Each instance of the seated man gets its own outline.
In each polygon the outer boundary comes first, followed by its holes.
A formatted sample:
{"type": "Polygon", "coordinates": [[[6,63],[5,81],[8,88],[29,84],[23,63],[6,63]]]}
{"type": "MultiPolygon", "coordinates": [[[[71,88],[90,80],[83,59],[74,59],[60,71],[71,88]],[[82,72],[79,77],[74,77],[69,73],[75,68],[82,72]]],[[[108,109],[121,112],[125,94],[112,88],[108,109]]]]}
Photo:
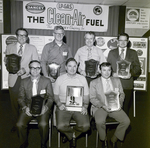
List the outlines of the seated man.
{"type": "Polygon", "coordinates": [[[41,138],[41,148],[46,148],[46,142],[48,137],[49,121],[50,116],[51,112],[51,108],[53,103],[53,91],[50,79],[40,75],[41,70],[41,66],[39,61],[34,60],[29,63],[29,67],[31,76],[22,80],[21,81],[21,85],[19,91],[18,103],[19,103],[21,110],[21,111],[17,124],[18,131],[19,137],[21,144],[20,148],[25,148],[28,146],[27,133],[27,126],[30,121],[35,118],[37,119],[38,123],[39,131],[41,138]],[[30,111],[31,104],[33,97],[37,97],[35,96],[39,96],[43,98],[44,99],[42,109],[40,114],[38,115],[32,115],[30,111]]]}
{"type": "MultiPolygon", "coordinates": [[[[118,125],[114,134],[110,141],[110,144],[114,147],[112,148],[116,148],[117,144],[117,140],[123,141],[126,130],[128,127],[130,123],[130,121],[128,117],[124,111],[121,108],[123,104],[124,98],[125,97],[121,83],[119,78],[117,78],[111,77],[112,70],[111,69],[111,64],[107,62],[105,62],[100,65],[100,69],[101,77],[98,78],[94,80],[90,83],[90,102],[92,103],[91,110],[92,108],[92,113],[95,119],[96,125],[100,138],[100,139],[102,142],[102,148],[106,147],[105,146],[106,136],[106,128],[105,121],[107,116],[114,118],[115,120],[119,122],[119,125],[118,125]],[[113,100],[117,97],[111,98],[111,102],[106,103],[108,98],[107,98],[105,94],[109,94],[111,92],[115,92],[116,94],[119,93],[119,100],[118,104],[120,104],[120,107],[112,110],[110,105],[112,104],[110,103],[114,103],[113,100]]],[[[113,106],[114,108],[116,107],[114,106],[113,106]]]]}
{"type": "MultiPolygon", "coordinates": [[[[70,148],[75,148],[76,146],[76,138],[83,132],[85,132],[90,128],[89,117],[87,110],[89,102],[89,94],[88,85],[86,80],[85,77],[80,75],[76,73],[77,69],[77,63],[75,59],[73,58],[69,58],[66,62],[66,66],[65,66],[67,73],[60,76],[57,79],[54,86],[54,99],[56,103],[57,106],[56,111],[56,123],[57,129],[65,134],[70,142],[70,148]],[[84,88],[83,101],[83,105],[81,108],[81,112],[79,111],[68,111],[66,105],[66,100],[67,94],[66,96],[67,86],[77,86],[82,87],[84,88]],[[77,124],[72,128],[70,127],[70,123],[69,125],[71,119],[73,119],[75,120],[77,124]]],[[[75,102],[75,98],[74,97],[74,102],[75,102]]],[[[74,103],[72,104],[76,104],[76,103],[74,103]]]]}

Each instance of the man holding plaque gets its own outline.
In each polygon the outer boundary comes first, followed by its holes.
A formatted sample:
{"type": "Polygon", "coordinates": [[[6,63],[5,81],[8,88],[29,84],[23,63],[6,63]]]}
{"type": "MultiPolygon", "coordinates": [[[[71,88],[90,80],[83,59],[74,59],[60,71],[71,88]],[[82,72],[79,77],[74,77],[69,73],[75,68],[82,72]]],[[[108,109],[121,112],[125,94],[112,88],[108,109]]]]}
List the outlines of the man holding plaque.
{"type": "MultiPolygon", "coordinates": [[[[38,54],[36,47],[32,45],[27,43],[28,38],[28,34],[27,30],[23,28],[20,28],[16,30],[16,33],[17,41],[18,42],[7,45],[5,53],[6,55],[4,61],[5,61],[6,69],[7,69],[9,73],[8,80],[9,91],[10,95],[12,112],[13,112],[14,116],[13,121],[14,119],[14,125],[15,125],[18,119],[19,114],[18,101],[17,103],[18,96],[18,92],[20,85],[20,80],[29,76],[29,69],[28,65],[31,60],[37,60],[39,59],[38,54]]],[[[15,126],[11,129],[11,132],[15,132],[16,130],[16,126],[15,126]]]]}
{"type": "Polygon", "coordinates": [[[101,63],[106,61],[106,60],[103,54],[102,50],[97,47],[93,45],[95,41],[95,33],[93,32],[86,32],[85,37],[84,35],[85,41],[85,46],[82,47],[78,49],[76,53],[74,58],[75,58],[79,65],[78,71],[81,75],[85,76],[88,82],[89,85],[90,83],[90,81],[96,78],[99,74],[98,69],[98,65],[101,64],[101,63]]]}
{"type": "Polygon", "coordinates": [[[89,117],[87,110],[89,102],[89,91],[87,82],[84,76],[80,75],[76,73],[77,69],[77,63],[75,59],[73,58],[69,58],[66,62],[66,69],[67,73],[60,76],[57,79],[54,86],[54,99],[56,103],[57,106],[56,111],[56,121],[57,125],[56,125],[58,130],[63,133],[67,136],[67,139],[62,141],[66,142],[69,141],[70,143],[70,148],[76,148],[76,141],[78,136],[83,132],[85,132],[90,128],[89,117]],[[67,105],[68,95],[69,93],[70,106],[72,106],[72,110],[68,110],[67,105]],[[71,119],[75,120],[77,124],[72,128],[70,126],[70,121],[71,119]],[[80,111],[75,107],[81,107],[80,111]],[[82,101],[78,100],[79,96],[82,101]],[[82,105],[83,106],[79,106],[81,101],[82,105]],[[83,87],[83,92],[82,90],[83,87]]]}
{"type": "Polygon", "coordinates": [[[101,77],[98,78],[90,82],[90,101],[92,104],[91,108],[92,114],[95,119],[96,125],[100,138],[100,139],[102,142],[102,148],[105,148],[106,138],[106,128],[105,121],[107,116],[114,118],[115,120],[119,122],[119,124],[117,127],[115,132],[110,141],[110,142],[113,146],[113,148],[116,148],[117,142],[117,140],[123,141],[124,139],[125,133],[130,123],[130,120],[126,114],[122,109],[124,98],[125,97],[121,83],[119,78],[112,77],[111,74],[112,70],[111,69],[111,64],[107,62],[105,62],[100,65],[100,69],[101,77]]]}
{"type": "Polygon", "coordinates": [[[131,104],[131,100],[133,92],[133,81],[139,77],[141,73],[141,69],[139,59],[137,54],[135,50],[131,49],[130,48],[130,43],[128,34],[124,33],[123,33],[118,36],[118,48],[111,50],[108,55],[107,61],[110,63],[111,63],[113,71],[113,76],[115,77],[119,77],[121,81],[124,91],[125,95],[125,99],[123,107],[124,111],[128,114],[127,115],[129,114],[129,109],[131,104]]]}
{"type": "Polygon", "coordinates": [[[41,57],[42,71],[44,75],[45,76],[50,78],[51,80],[51,82],[55,82],[56,78],[60,75],[66,73],[65,67],[65,63],[68,58],[72,57],[72,54],[70,48],[67,44],[63,42],[63,37],[64,39],[65,33],[64,28],[61,26],[55,26],[53,34],[54,38],[54,41],[45,45],[43,49],[41,57]],[[54,72],[55,70],[55,74],[54,76],[54,72]],[[55,64],[55,67],[53,66],[55,64]],[[54,64],[52,65],[50,64],[54,64]]]}
{"type": "Polygon", "coordinates": [[[39,130],[39,131],[41,138],[41,148],[47,148],[46,143],[48,138],[49,126],[49,120],[51,112],[51,108],[53,104],[53,92],[52,85],[50,79],[40,75],[41,69],[40,61],[34,60],[29,63],[29,65],[31,76],[22,80],[21,81],[19,92],[18,102],[21,108],[20,109],[20,114],[19,119],[17,123],[19,139],[21,144],[20,148],[25,148],[28,146],[27,133],[27,127],[29,122],[33,119],[37,119],[39,130]]]}

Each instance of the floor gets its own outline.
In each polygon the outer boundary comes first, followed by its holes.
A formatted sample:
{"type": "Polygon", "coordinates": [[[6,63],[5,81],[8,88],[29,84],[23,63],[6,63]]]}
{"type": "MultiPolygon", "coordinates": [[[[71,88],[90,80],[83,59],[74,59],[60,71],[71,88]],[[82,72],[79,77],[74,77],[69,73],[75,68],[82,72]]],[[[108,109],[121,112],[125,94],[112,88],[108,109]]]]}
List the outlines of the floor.
{"type": "MultiPolygon", "coordinates": [[[[150,106],[149,108],[150,102],[150,85],[149,83],[147,92],[143,91],[137,91],[135,96],[136,100],[136,113],[134,118],[133,113],[133,103],[132,105],[129,116],[131,123],[130,129],[127,132],[126,137],[122,148],[150,148],[150,106]]],[[[12,120],[11,120],[13,116],[11,111],[10,104],[9,94],[7,90],[3,90],[0,94],[0,148],[19,148],[19,145],[17,133],[11,133],[10,131],[12,127],[12,120]]],[[[37,128],[33,128],[35,129],[30,129],[28,138],[29,144],[28,148],[40,148],[40,138],[39,133],[37,128]]],[[[95,148],[96,144],[96,130],[91,129],[91,131],[89,131],[88,142],[88,148],[95,148]]],[[[52,141],[51,148],[57,148],[57,131],[55,127],[52,127],[52,141]]],[[[84,135],[78,139],[77,144],[77,148],[85,148],[85,135],[84,135]]],[[[115,129],[116,128],[112,128],[108,133],[108,139],[110,139],[115,129]]],[[[65,144],[61,143],[61,148],[69,148],[69,141],[65,144]]],[[[99,148],[101,143],[99,141],[99,148]]]]}

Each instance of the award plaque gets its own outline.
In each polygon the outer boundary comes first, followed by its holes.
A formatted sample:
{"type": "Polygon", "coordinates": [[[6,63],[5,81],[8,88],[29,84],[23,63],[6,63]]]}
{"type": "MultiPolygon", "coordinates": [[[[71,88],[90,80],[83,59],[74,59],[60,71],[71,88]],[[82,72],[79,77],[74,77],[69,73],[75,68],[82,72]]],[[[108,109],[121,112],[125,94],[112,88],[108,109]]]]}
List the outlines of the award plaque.
{"type": "Polygon", "coordinates": [[[67,86],[66,103],[66,110],[71,111],[80,111],[81,113],[83,102],[83,94],[84,88],[80,86],[67,86]]]}
{"type": "Polygon", "coordinates": [[[98,68],[99,62],[93,59],[89,59],[91,60],[85,61],[85,68],[86,76],[89,77],[95,77],[98,75],[96,75],[98,71],[98,68]]]}
{"type": "Polygon", "coordinates": [[[119,92],[111,91],[106,93],[105,92],[106,100],[106,105],[109,109],[110,107],[110,111],[116,111],[121,109],[119,98],[119,92]]]}
{"type": "Polygon", "coordinates": [[[117,71],[118,77],[125,79],[130,77],[130,68],[131,62],[129,62],[125,60],[120,60],[122,61],[117,61],[117,71]]]}
{"type": "Polygon", "coordinates": [[[49,69],[48,71],[49,75],[50,76],[55,79],[57,79],[57,78],[60,74],[60,65],[59,65],[55,63],[52,63],[48,65],[49,69]]]}
{"type": "Polygon", "coordinates": [[[34,116],[37,116],[41,114],[42,109],[44,102],[44,98],[43,98],[39,95],[35,96],[34,97],[33,95],[30,109],[30,113],[34,116]]]}
{"type": "Polygon", "coordinates": [[[9,54],[11,55],[6,55],[6,68],[8,72],[12,74],[16,74],[20,69],[20,65],[21,57],[15,54],[9,54]]]}

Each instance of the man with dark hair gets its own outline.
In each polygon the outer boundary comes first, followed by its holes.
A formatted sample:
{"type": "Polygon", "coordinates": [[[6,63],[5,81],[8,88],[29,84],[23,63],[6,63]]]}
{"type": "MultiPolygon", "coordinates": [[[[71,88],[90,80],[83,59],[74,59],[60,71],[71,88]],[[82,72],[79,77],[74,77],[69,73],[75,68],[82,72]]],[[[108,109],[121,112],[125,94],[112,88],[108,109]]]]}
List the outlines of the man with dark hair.
{"type": "MultiPolygon", "coordinates": [[[[6,56],[4,60],[6,65],[8,65],[8,60],[7,56],[10,55],[14,54],[19,56],[20,58],[21,56],[20,69],[20,70],[15,73],[13,73],[9,72],[8,81],[9,90],[11,102],[12,111],[14,115],[14,119],[13,117],[14,122],[13,124],[15,125],[18,119],[19,111],[17,99],[18,99],[18,91],[20,86],[20,82],[22,78],[25,78],[29,76],[29,69],[28,65],[31,60],[37,60],[39,59],[38,54],[36,47],[32,45],[27,43],[28,38],[28,34],[27,30],[23,28],[20,28],[16,30],[17,43],[10,44],[6,47],[6,51],[5,52],[6,56]]],[[[16,131],[16,126],[14,126],[11,131],[12,132],[16,131]]],[[[6,68],[8,69],[10,66],[10,65],[6,68]]]]}
{"type": "Polygon", "coordinates": [[[65,32],[63,27],[61,26],[55,26],[53,34],[54,38],[54,41],[45,45],[42,52],[41,61],[42,67],[42,71],[44,75],[45,76],[50,78],[52,82],[56,81],[49,75],[48,70],[48,65],[54,63],[59,65],[60,67],[60,75],[66,72],[65,67],[65,63],[68,58],[72,57],[72,54],[69,46],[63,42],[63,37],[65,36],[65,32]]]}
{"type": "MultiPolygon", "coordinates": [[[[22,80],[21,81],[19,92],[18,102],[21,108],[20,109],[20,114],[19,119],[17,123],[19,138],[21,143],[20,148],[25,148],[28,146],[27,133],[27,128],[28,124],[31,120],[36,118],[38,122],[39,131],[41,138],[41,148],[45,148],[47,147],[46,144],[48,138],[49,120],[51,112],[51,108],[53,104],[53,91],[51,81],[47,78],[43,76],[40,75],[41,70],[41,66],[39,61],[34,60],[29,63],[30,72],[31,76],[22,80]],[[38,97],[39,95],[41,100],[42,98],[43,102],[42,105],[40,104],[42,106],[41,113],[35,114],[35,111],[33,115],[33,113],[34,109],[31,113],[31,105],[33,98],[34,97],[38,97]]],[[[37,101],[36,106],[36,108],[38,108],[37,105],[39,104],[37,101]]]]}
{"type": "Polygon", "coordinates": [[[141,69],[139,59],[137,54],[135,50],[131,49],[130,49],[129,45],[130,43],[129,39],[129,35],[125,33],[121,33],[123,34],[118,35],[118,48],[115,49],[110,51],[108,55],[107,61],[110,63],[111,63],[113,71],[113,76],[115,77],[119,77],[117,71],[117,62],[125,60],[125,61],[130,62],[131,66],[130,64],[129,74],[126,77],[124,76],[120,78],[124,91],[125,95],[125,99],[123,107],[124,110],[127,114],[128,116],[131,103],[131,100],[133,92],[133,84],[134,80],[138,78],[139,77],[141,73],[141,69]]]}

